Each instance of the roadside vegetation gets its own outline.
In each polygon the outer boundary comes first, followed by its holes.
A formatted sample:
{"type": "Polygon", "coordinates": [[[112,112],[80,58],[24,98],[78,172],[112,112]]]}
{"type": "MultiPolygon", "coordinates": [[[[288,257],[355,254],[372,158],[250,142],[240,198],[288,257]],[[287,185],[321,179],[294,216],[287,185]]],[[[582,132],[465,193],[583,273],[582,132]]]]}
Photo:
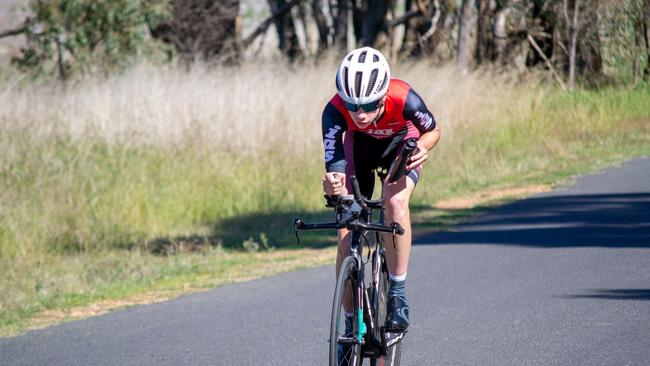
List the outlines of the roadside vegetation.
{"type": "MultiPolygon", "coordinates": [[[[319,115],[333,93],[334,62],[319,65],[280,69],[253,64],[232,68],[193,67],[189,71],[171,67],[142,65],[118,76],[85,78],[69,83],[26,83],[11,78],[0,85],[0,290],[0,335],[12,335],[28,327],[48,324],[66,318],[97,313],[74,310],[89,304],[109,301],[108,308],[157,299],[288,270],[333,262],[335,251],[328,233],[302,237],[303,246],[297,245],[291,226],[294,217],[327,218],[321,193],[322,155],[319,115]]],[[[419,233],[439,230],[492,204],[496,198],[480,199],[462,208],[436,206],[440,201],[474,196],[482,192],[561,183],[572,175],[650,153],[650,88],[647,84],[565,92],[540,82],[536,78],[477,71],[464,77],[451,67],[435,67],[422,62],[395,68],[394,75],[410,82],[428,103],[442,128],[443,138],[426,165],[413,202],[419,233]]]]}

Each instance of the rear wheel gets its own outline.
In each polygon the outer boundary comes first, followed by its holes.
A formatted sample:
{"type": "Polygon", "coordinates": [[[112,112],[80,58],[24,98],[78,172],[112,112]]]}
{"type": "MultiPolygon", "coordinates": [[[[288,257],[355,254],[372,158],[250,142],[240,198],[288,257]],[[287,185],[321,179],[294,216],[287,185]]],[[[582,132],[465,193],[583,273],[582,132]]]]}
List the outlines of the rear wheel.
{"type": "Polygon", "coordinates": [[[357,261],[352,257],[346,257],[341,265],[334,295],[331,320],[329,361],[330,366],[357,366],[361,365],[362,358],[361,345],[355,341],[355,335],[358,334],[358,316],[357,311],[353,310],[355,306],[349,307],[352,314],[351,323],[348,318],[348,323],[346,328],[346,318],[344,304],[347,298],[350,304],[357,304],[358,300],[356,275],[357,271],[357,261]]]}

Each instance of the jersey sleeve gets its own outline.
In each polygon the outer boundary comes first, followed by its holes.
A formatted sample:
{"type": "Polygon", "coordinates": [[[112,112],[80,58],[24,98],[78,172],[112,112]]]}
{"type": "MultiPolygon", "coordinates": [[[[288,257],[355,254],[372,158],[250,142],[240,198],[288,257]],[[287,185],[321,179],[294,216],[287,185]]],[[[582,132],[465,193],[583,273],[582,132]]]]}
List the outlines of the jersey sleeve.
{"type": "Polygon", "coordinates": [[[421,133],[428,132],[434,130],[436,126],[436,122],[434,117],[425,104],[421,97],[412,89],[410,89],[407,94],[403,110],[403,117],[408,120],[410,120],[421,133]]]}
{"type": "Polygon", "coordinates": [[[347,125],[343,116],[339,110],[329,102],[322,113],[322,134],[325,153],[325,166],[327,172],[338,172],[345,173],[346,163],[343,142],[343,132],[347,129],[347,125]]]}

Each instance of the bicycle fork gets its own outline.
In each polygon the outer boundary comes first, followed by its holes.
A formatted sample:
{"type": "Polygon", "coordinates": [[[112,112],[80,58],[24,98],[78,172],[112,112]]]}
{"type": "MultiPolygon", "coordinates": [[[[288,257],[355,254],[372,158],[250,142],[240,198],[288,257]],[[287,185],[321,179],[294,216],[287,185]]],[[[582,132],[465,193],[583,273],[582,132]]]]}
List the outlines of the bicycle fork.
{"type": "Polygon", "coordinates": [[[366,298],[364,295],[365,290],[363,280],[364,275],[361,269],[358,274],[357,299],[356,309],[357,313],[357,340],[359,343],[363,343],[363,338],[367,332],[367,328],[363,318],[364,311],[363,310],[363,299],[366,298]]]}

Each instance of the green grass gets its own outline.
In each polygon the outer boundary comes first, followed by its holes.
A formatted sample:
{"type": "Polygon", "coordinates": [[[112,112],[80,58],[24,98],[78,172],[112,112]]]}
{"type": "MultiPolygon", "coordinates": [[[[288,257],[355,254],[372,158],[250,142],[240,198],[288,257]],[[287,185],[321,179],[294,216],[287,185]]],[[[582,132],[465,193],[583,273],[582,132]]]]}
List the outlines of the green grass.
{"type": "MultiPolygon", "coordinates": [[[[91,80],[68,90],[45,86],[0,89],[5,107],[0,112],[0,263],[3,269],[0,275],[0,335],[16,334],[47,310],[74,308],[107,299],[119,299],[149,292],[174,293],[333,261],[332,234],[311,234],[301,239],[310,251],[300,251],[291,228],[292,218],[326,219],[321,190],[322,160],[319,119],[320,110],[331,93],[331,76],[323,70],[296,70],[297,74],[243,70],[233,75],[198,71],[143,70],[108,80],[91,80]],[[317,98],[301,96],[277,103],[279,80],[288,94],[311,87],[317,98]]],[[[437,201],[489,190],[533,184],[554,184],[576,175],[634,157],[650,155],[650,85],[565,93],[535,84],[514,84],[494,75],[476,75],[463,79],[450,70],[429,71],[426,65],[416,65],[398,75],[410,81],[429,104],[443,129],[442,141],[431,154],[413,199],[414,220],[420,233],[443,229],[487,207],[441,210],[432,208],[437,201]]]]}
{"type": "Polygon", "coordinates": [[[88,254],[78,254],[51,258],[48,263],[35,262],[28,265],[31,269],[29,275],[19,272],[27,267],[25,263],[14,264],[3,261],[3,267],[7,271],[2,275],[12,282],[2,290],[10,293],[23,295],[21,299],[6,300],[4,305],[12,307],[0,313],[0,336],[12,335],[35,324],[49,324],[77,317],[69,310],[101,301],[127,299],[123,304],[137,303],[138,294],[149,293],[148,300],[171,297],[185,292],[211,288],[225,283],[246,280],[283,271],[330,263],[334,252],[332,248],[296,251],[289,253],[272,251],[253,253],[226,250],[221,247],[203,246],[196,251],[170,256],[155,256],[150,253],[136,250],[127,252],[113,251],[88,254]],[[64,309],[63,314],[48,316],[46,311],[64,309]],[[24,290],[25,285],[34,288],[29,292],[24,290]]]}

